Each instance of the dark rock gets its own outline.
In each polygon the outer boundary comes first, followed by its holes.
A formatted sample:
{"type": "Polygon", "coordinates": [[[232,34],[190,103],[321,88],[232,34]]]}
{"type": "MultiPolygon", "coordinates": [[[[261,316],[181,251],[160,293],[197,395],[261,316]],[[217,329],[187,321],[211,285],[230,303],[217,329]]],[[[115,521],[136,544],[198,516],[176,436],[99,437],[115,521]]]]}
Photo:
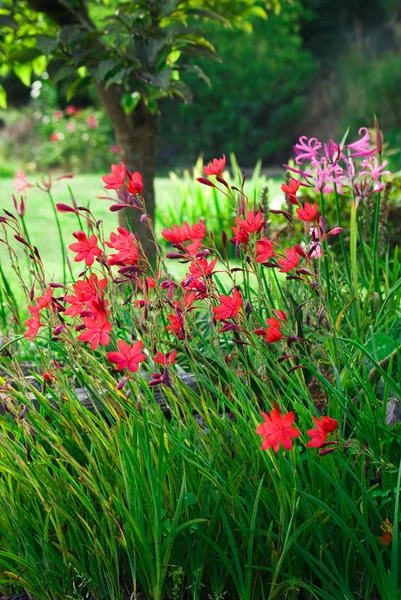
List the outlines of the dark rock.
{"type": "Polygon", "coordinates": [[[400,402],[398,398],[393,397],[388,400],[386,408],[386,425],[388,426],[393,425],[401,421],[401,406],[400,402]]]}

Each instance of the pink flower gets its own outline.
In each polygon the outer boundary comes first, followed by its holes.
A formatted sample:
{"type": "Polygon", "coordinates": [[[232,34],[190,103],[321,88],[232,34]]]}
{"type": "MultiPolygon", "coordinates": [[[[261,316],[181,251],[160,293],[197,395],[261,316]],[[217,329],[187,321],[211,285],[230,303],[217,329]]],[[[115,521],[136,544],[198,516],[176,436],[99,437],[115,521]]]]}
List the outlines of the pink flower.
{"type": "Polygon", "coordinates": [[[84,260],[87,266],[91,266],[94,262],[95,256],[99,256],[102,254],[102,250],[97,246],[97,237],[93,233],[88,239],[86,235],[83,231],[73,232],[73,236],[77,239],[77,242],[70,245],[69,247],[72,251],[78,253],[74,260],[77,262],[84,260]]]}
{"type": "Polygon", "coordinates": [[[120,150],[118,145],[114,144],[110,146],[110,151],[114,153],[119,153],[120,150]]]}
{"type": "Polygon", "coordinates": [[[312,163],[315,169],[306,171],[307,176],[311,178],[313,182],[315,192],[322,191],[325,193],[332,191],[333,187],[331,184],[335,183],[339,186],[343,185],[341,179],[343,175],[343,169],[337,164],[330,164],[325,156],[318,162],[312,163]]]}
{"type": "Polygon", "coordinates": [[[142,175],[138,172],[134,172],[128,182],[128,191],[133,194],[138,195],[136,194],[141,194],[144,188],[142,175]]]}
{"type": "Polygon", "coordinates": [[[322,146],[321,142],[318,141],[317,138],[312,138],[308,139],[307,136],[301,136],[298,143],[294,145],[294,149],[297,156],[295,160],[296,164],[301,164],[305,161],[310,161],[318,156],[318,151],[322,146]]]}
{"type": "Polygon", "coordinates": [[[321,247],[319,235],[319,231],[317,228],[313,227],[309,229],[309,233],[311,238],[311,241],[309,247],[309,257],[312,258],[319,258],[321,255],[321,247]]]}
{"type": "Polygon", "coordinates": [[[63,117],[63,112],[61,110],[57,110],[53,113],[53,117],[56,119],[59,119],[63,117]]]}
{"type": "Polygon", "coordinates": [[[75,123],[74,123],[71,121],[70,121],[66,124],[66,128],[70,133],[71,131],[71,133],[75,131],[75,123]]]}
{"type": "Polygon", "coordinates": [[[56,142],[60,140],[60,137],[58,133],[54,132],[50,135],[49,140],[52,142],[56,142]]]}
{"type": "Polygon", "coordinates": [[[121,161],[119,165],[113,164],[111,166],[111,170],[112,174],[108,175],[102,176],[102,179],[105,184],[105,189],[111,189],[118,190],[124,183],[126,175],[126,167],[121,161]]]}
{"type": "Polygon", "coordinates": [[[358,134],[362,137],[358,140],[350,144],[346,144],[346,148],[350,149],[353,153],[350,158],[368,156],[375,153],[376,147],[370,148],[370,133],[366,127],[359,128],[358,134]]]}
{"type": "Polygon", "coordinates": [[[106,316],[100,312],[96,318],[84,317],[83,322],[86,327],[86,330],[78,336],[78,340],[85,342],[90,342],[90,350],[93,351],[100,345],[107,346],[110,341],[110,337],[109,333],[112,329],[112,324],[106,320],[106,316]]]}
{"type": "Polygon", "coordinates": [[[94,129],[98,127],[98,122],[95,116],[93,115],[89,115],[87,120],[88,126],[89,128],[94,129]]]}
{"type": "Polygon", "coordinates": [[[32,184],[27,181],[26,177],[27,177],[24,171],[19,171],[21,172],[17,172],[14,176],[14,180],[13,184],[15,188],[15,192],[16,194],[25,193],[25,190],[32,186],[32,184]]]}
{"type": "Polygon", "coordinates": [[[226,158],[224,154],[223,155],[221,159],[216,158],[206,166],[204,167],[203,172],[204,175],[221,175],[225,167],[226,162],[226,158]]]}
{"type": "Polygon", "coordinates": [[[68,105],[66,109],[66,113],[71,116],[72,115],[76,114],[79,110],[78,108],[72,105],[68,105]]]}
{"type": "Polygon", "coordinates": [[[382,170],[388,165],[388,161],[386,160],[380,165],[379,165],[377,157],[373,156],[361,162],[362,169],[359,174],[360,177],[364,175],[369,175],[377,183],[379,183],[379,179],[383,176],[390,176],[392,172],[382,170]]]}
{"type": "Polygon", "coordinates": [[[119,352],[108,352],[107,357],[108,361],[115,364],[117,369],[120,370],[127,368],[129,372],[135,373],[139,367],[139,363],[143,362],[146,359],[146,355],[142,352],[143,348],[143,342],[139,340],[130,346],[127,342],[119,339],[118,344],[119,352]]]}

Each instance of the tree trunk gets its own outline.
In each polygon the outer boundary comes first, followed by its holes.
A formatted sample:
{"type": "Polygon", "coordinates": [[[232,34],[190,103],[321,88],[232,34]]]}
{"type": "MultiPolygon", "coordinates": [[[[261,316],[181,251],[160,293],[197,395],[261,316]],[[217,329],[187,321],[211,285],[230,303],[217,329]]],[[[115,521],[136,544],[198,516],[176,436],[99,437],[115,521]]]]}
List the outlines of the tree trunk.
{"type": "MultiPolygon", "coordinates": [[[[144,187],[143,195],[146,207],[146,213],[154,223],[155,213],[155,199],[154,180],[155,176],[158,123],[157,115],[150,112],[145,103],[141,101],[131,115],[126,115],[122,107],[121,100],[122,91],[118,86],[112,85],[107,90],[105,84],[99,83],[97,87],[98,94],[109,117],[115,133],[117,143],[119,147],[121,160],[130,172],[137,171],[142,174],[144,187]]],[[[154,264],[155,256],[155,245],[147,224],[140,223],[141,212],[136,209],[129,209],[118,212],[120,225],[137,233],[150,262],[154,264]]]]}

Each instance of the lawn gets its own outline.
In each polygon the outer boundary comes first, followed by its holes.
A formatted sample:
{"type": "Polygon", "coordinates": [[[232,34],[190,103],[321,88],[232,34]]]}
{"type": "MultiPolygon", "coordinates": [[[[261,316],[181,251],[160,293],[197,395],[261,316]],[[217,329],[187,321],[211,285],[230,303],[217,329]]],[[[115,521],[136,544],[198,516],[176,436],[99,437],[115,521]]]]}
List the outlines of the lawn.
{"type": "MultiPolygon", "coordinates": [[[[173,174],[169,177],[156,178],[156,188],[157,210],[156,231],[159,238],[162,227],[170,227],[175,223],[181,224],[184,220],[195,222],[199,217],[206,221],[207,227],[217,231],[217,227],[222,228],[232,220],[231,209],[221,194],[217,203],[213,197],[210,189],[202,186],[196,182],[194,177],[187,175],[180,179],[173,174]]],[[[50,280],[60,280],[62,273],[61,252],[57,228],[49,197],[42,191],[29,188],[25,217],[31,241],[38,247],[50,280]]],[[[86,174],[59,181],[53,191],[53,198],[55,203],[61,202],[71,204],[70,188],[78,205],[90,208],[98,219],[103,219],[106,236],[117,227],[118,221],[117,213],[111,213],[109,209],[110,201],[97,199],[108,194],[104,189],[100,174],[86,174]]],[[[280,205],[282,198],[280,191],[280,181],[258,177],[254,180],[255,196],[259,193],[262,186],[267,184],[271,192],[272,204],[276,207],[280,205]]],[[[0,206],[7,210],[13,210],[11,195],[13,191],[13,180],[8,178],[0,179],[0,206]]],[[[70,245],[72,232],[77,230],[77,222],[72,214],[59,214],[65,245],[70,245]]],[[[9,273],[7,256],[3,248],[0,254],[1,266],[9,273]]],[[[41,178],[32,176],[28,180],[35,181],[41,178]]],[[[230,233],[229,225],[225,232],[230,233]]]]}

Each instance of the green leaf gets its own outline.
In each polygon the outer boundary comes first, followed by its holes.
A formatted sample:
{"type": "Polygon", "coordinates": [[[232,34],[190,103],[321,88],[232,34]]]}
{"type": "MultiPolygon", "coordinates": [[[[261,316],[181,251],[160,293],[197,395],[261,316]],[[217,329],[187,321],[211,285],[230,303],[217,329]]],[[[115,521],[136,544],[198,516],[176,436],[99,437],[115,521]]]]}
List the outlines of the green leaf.
{"type": "Polygon", "coordinates": [[[106,78],[108,73],[117,66],[117,64],[114,59],[109,59],[105,60],[102,60],[99,65],[97,71],[97,79],[100,81],[104,81],[106,78]]]}
{"type": "Polygon", "coordinates": [[[146,60],[149,66],[153,66],[157,58],[160,51],[166,46],[167,40],[165,39],[152,39],[144,48],[146,55],[146,60]]]}
{"type": "Polygon", "coordinates": [[[32,68],[34,73],[38,76],[39,76],[46,70],[47,62],[48,64],[47,58],[43,55],[39,55],[36,59],[32,61],[32,68]]]}
{"type": "Polygon", "coordinates": [[[176,8],[178,4],[178,0],[165,0],[160,11],[160,17],[164,17],[172,13],[176,8]]]}
{"type": "Polygon", "coordinates": [[[51,79],[53,83],[57,83],[70,76],[76,75],[76,69],[72,67],[72,66],[68,64],[64,64],[55,74],[51,79]]]}
{"type": "Polygon", "coordinates": [[[188,11],[188,15],[189,14],[200,17],[200,18],[205,19],[213,20],[221,23],[228,27],[231,27],[230,21],[221,15],[211,10],[205,9],[193,9],[188,11]]]}
{"type": "Polygon", "coordinates": [[[198,65],[184,65],[183,67],[182,65],[182,70],[188,73],[194,73],[201,79],[211,88],[211,82],[209,78],[204,72],[198,65]]]}
{"type": "Polygon", "coordinates": [[[46,56],[48,56],[54,52],[58,46],[58,40],[52,37],[43,35],[39,35],[36,41],[38,49],[46,56]]]}
{"type": "Polygon", "coordinates": [[[34,47],[28,48],[23,48],[13,51],[8,54],[8,58],[11,62],[15,62],[23,64],[30,62],[37,58],[37,57],[42,55],[42,52],[38,48],[34,47]]]}
{"type": "Polygon", "coordinates": [[[28,64],[16,64],[13,68],[14,72],[24,85],[28,87],[31,85],[32,66],[28,64]]]}
{"type": "Polygon", "coordinates": [[[16,21],[13,16],[7,15],[0,15],[0,26],[7,27],[16,30],[20,29],[19,28],[18,24],[16,21]]]}
{"type": "Polygon", "coordinates": [[[149,84],[154,86],[162,90],[167,90],[171,79],[171,73],[172,73],[171,69],[165,69],[156,75],[148,72],[142,74],[149,84]]]}
{"type": "Polygon", "coordinates": [[[79,26],[75,25],[65,25],[61,30],[59,35],[59,39],[61,43],[65,44],[69,44],[74,42],[83,38],[84,34],[80,30],[79,26]]]}
{"type": "Polygon", "coordinates": [[[106,85],[106,89],[111,85],[115,83],[122,83],[123,79],[128,76],[132,70],[133,69],[120,69],[113,75],[109,78],[107,80],[106,85]]]}
{"type": "Polygon", "coordinates": [[[167,63],[170,65],[172,65],[176,63],[179,59],[181,55],[181,52],[177,50],[174,50],[174,51],[170,53],[167,59],[167,63]]]}
{"type": "Polygon", "coordinates": [[[0,109],[7,109],[7,99],[6,92],[3,86],[1,84],[0,87],[0,109]]]}
{"type": "Polygon", "coordinates": [[[70,101],[77,92],[79,90],[80,90],[85,87],[88,86],[91,81],[91,77],[83,77],[85,78],[80,78],[74,81],[69,87],[66,95],[67,101],[70,101]]]}
{"type": "Polygon", "coordinates": [[[191,90],[181,81],[171,81],[170,83],[169,90],[174,94],[178,96],[183,99],[186,104],[191,104],[193,100],[193,96],[191,90]]]}
{"type": "Polygon", "coordinates": [[[122,104],[125,114],[129,115],[130,114],[134,111],[139,102],[141,98],[141,94],[139,92],[135,92],[131,94],[124,94],[122,97],[122,104]]]}
{"type": "Polygon", "coordinates": [[[197,503],[197,499],[195,495],[193,493],[189,492],[184,492],[183,497],[183,503],[185,507],[187,507],[193,505],[197,503]]]}
{"type": "Polygon", "coordinates": [[[367,350],[379,361],[383,360],[393,352],[397,348],[398,344],[394,339],[390,337],[384,333],[380,332],[374,334],[367,345],[367,350]]]}

